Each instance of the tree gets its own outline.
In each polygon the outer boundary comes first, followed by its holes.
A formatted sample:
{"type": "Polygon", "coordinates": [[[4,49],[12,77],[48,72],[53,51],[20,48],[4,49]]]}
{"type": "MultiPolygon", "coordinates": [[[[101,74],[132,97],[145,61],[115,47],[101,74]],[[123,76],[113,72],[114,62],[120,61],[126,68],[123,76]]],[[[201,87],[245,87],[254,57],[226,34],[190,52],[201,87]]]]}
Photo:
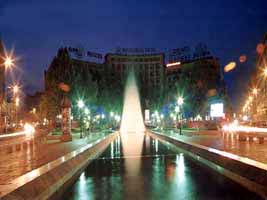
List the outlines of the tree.
{"type": "Polygon", "coordinates": [[[53,91],[47,91],[42,95],[39,107],[40,112],[39,117],[41,119],[47,118],[46,119],[54,121],[56,117],[60,112],[60,95],[59,95],[53,91]]]}

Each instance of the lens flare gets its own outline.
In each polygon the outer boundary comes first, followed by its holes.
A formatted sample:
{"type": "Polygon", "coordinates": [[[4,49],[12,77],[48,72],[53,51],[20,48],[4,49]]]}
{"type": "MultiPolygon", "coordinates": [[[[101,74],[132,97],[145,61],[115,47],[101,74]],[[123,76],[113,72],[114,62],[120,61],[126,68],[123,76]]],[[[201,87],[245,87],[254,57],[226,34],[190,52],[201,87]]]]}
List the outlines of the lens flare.
{"type": "Polygon", "coordinates": [[[224,69],[225,72],[228,72],[232,70],[236,67],[236,63],[235,62],[231,62],[225,66],[224,69]]]}

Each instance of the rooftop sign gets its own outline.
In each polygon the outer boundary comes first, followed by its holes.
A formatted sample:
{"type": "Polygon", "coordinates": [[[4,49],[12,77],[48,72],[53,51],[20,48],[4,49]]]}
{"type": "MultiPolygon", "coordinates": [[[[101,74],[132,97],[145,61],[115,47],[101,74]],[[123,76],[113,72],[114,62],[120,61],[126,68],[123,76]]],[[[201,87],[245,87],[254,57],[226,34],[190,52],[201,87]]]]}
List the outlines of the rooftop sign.
{"type": "Polygon", "coordinates": [[[118,54],[152,54],[157,52],[156,48],[122,48],[118,47],[117,49],[116,47],[115,53],[118,54]]]}

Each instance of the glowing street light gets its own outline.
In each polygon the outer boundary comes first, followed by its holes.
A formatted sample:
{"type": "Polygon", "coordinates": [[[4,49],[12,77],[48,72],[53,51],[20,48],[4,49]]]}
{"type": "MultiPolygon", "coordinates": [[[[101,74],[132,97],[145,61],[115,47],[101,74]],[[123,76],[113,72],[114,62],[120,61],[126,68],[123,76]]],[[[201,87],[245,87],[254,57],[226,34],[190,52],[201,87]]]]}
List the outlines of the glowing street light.
{"type": "Polygon", "coordinates": [[[257,88],[253,88],[252,93],[254,94],[252,95],[257,95],[258,93],[258,89],[257,88]]]}
{"type": "Polygon", "coordinates": [[[28,123],[25,123],[24,127],[24,131],[26,135],[30,135],[34,134],[35,130],[34,126],[28,123]]]}
{"type": "Polygon", "coordinates": [[[178,97],[177,102],[177,103],[180,107],[184,102],[184,101],[183,97],[178,97]]]}
{"type": "Polygon", "coordinates": [[[267,68],[266,66],[263,70],[263,74],[266,78],[267,76],[267,68]]]}
{"type": "Polygon", "coordinates": [[[7,56],[5,59],[4,64],[6,68],[12,67],[14,65],[14,61],[11,57],[7,56]]]}
{"type": "Polygon", "coordinates": [[[81,110],[84,106],[84,104],[83,100],[78,100],[78,106],[81,110]]]}
{"type": "MultiPolygon", "coordinates": [[[[178,106],[181,107],[182,107],[182,106],[184,102],[184,101],[183,97],[178,97],[177,102],[178,106]]],[[[182,133],[182,112],[181,114],[180,121],[181,119],[180,124],[180,128],[179,126],[180,132],[180,136],[182,133]]],[[[180,108],[179,108],[180,110],[182,109],[180,108]]]]}
{"type": "Polygon", "coordinates": [[[14,97],[19,91],[19,86],[18,85],[14,85],[13,87],[13,91],[14,97]]]}
{"type": "MultiPolygon", "coordinates": [[[[83,121],[81,112],[79,112],[80,122],[81,120],[80,134],[80,138],[84,137],[83,136],[82,131],[83,133],[83,121]]],[[[79,99],[81,100],[78,100],[78,105],[79,111],[81,109],[85,106],[83,100],[79,99]]]]}

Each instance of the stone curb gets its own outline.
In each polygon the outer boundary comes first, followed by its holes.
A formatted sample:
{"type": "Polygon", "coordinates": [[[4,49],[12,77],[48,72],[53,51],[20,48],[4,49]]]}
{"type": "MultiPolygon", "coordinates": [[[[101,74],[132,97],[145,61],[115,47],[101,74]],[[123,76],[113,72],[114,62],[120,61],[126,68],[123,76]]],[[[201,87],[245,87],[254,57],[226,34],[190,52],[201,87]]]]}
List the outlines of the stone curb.
{"type": "Polygon", "coordinates": [[[7,200],[34,199],[38,200],[47,199],[60,199],[64,193],[64,191],[74,183],[79,176],[82,171],[87,167],[90,162],[101,154],[108,146],[113,140],[117,138],[118,134],[119,133],[115,132],[95,142],[91,146],[90,144],[67,154],[26,174],[19,177],[13,181],[11,185],[6,185],[6,188],[1,188],[0,199],[7,200]]]}
{"type": "Polygon", "coordinates": [[[224,152],[219,150],[188,142],[175,138],[156,132],[151,132],[147,134],[154,138],[158,139],[164,142],[168,142],[182,149],[188,155],[192,158],[201,162],[214,170],[238,183],[242,185],[251,191],[256,193],[264,199],[267,199],[267,172],[265,164],[232,154],[225,152],[224,156],[224,152]],[[247,159],[247,163],[245,162],[247,159]],[[259,166],[256,165],[259,164],[259,166]]]}

